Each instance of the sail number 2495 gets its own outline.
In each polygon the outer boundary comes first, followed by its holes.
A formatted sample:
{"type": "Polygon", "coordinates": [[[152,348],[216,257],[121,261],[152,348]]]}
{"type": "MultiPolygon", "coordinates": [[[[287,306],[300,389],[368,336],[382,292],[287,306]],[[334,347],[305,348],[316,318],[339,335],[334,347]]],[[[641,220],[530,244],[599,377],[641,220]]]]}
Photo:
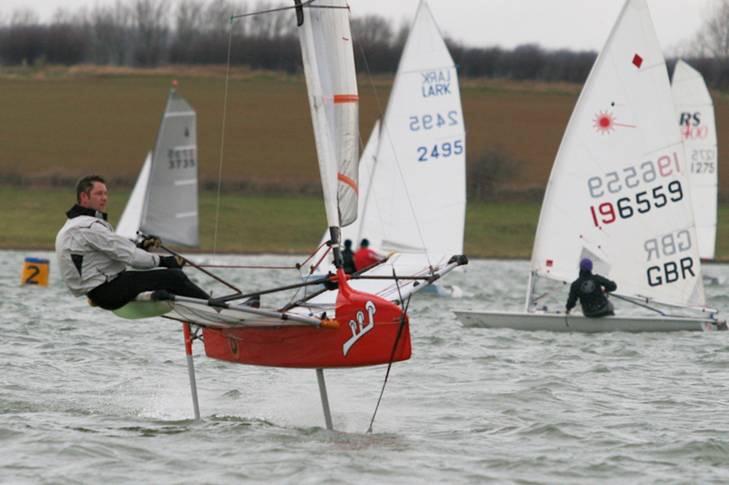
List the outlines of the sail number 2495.
{"type": "Polygon", "coordinates": [[[453,155],[461,155],[464,151],[463,141],[460,138],[452,142],[444,142],[426,146],[421,146],[417,147],[418,159],[419,162],[425,162],[440,158],[447,158],[453,155]]]}

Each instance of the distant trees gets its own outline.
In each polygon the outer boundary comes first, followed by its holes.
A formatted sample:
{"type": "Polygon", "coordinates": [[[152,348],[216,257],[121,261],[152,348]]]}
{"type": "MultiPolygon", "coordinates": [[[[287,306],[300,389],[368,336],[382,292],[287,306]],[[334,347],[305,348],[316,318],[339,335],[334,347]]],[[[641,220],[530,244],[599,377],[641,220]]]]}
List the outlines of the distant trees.
{"type": "MultiPolygon", "coordinates": [[[[70,65],[80,63],[149,67],[164,64],[223,64],[227,59],[229,30],[233,29],[231,60],[233,64],[257,68],[295,72],[300,70],[301,61],[293,12],[244,18],[231,22],[231,16],[252,9],[241,0],[118,0],[110,5],[98,5],[72,13],[61,11],[49,23],[41,23],[32,10],[21,10],[0,18],[0,64],[11,65],[52,63],[70,65]]],[[[494,47],[470,47],[448,39],[448,44],[462,76],[583,83],[597,55],[593,51],[547,50],[535,44],[520,45],[513,49],[494,47]]],[[[351,19],[358,68],[373,73],[391,73],[396,70],[409,28],[407,24],[396,27],[382,16],[370,15],[351,19]]],[[[710,87],[729,88],[729,0],[716,0],[715,11],[702,29],[688,60],[704,74],[710,87]]],[[[263,10],[277,5],[265,0],[258,0],[252,10],[263,10]]]]}
{"type": "Polygon", "coordinates": [[[508,184],[516,179],[523,164],[516,160],[500,149],[493,148],[480,153],[477,157],[470,159],[467,168],[467,193],[470,200],[488,201],[497,199],[503,196],[504,192],[508,192],[508,184]]]}
{"type": "Polygon", "coordinates": [[[729,87],[729,0],[715,0],[712,11],[707,18],[696,37],[693,47],[692,54],[688,60],[692,66],[701,72],[709,86],[724,88],[729,87]]]}
{"type": "Polygon", "coordinates": [[[695,49],[697,54],[704,57],[712,57],[725,60],[729,59],[729,0],[715,0],[714,6],[714,10],[706,20],[697,36],[695,43],[695,49]]]}

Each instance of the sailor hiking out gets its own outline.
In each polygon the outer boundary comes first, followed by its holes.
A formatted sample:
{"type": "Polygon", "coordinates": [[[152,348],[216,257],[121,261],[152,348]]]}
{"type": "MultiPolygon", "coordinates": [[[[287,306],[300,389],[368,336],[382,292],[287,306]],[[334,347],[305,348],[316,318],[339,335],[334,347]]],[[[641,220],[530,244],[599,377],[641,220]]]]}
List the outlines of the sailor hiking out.
{"type": "Polygon", "coordinates": [[[569,296],[566,305],[566,311],[569,315],[571,309],[575,307],[578,299],[580,301],[583,313],[587,317],[593,318],[614,315],[614,311],[612,303],[607,298],[607,293],[616,291],[617,287],[616,283],[599,275],[592,273],[592,261],[587,258],[583,258],[580,262],[580,271],[578,279],[571,284],[569,296]]]}
{"type": "Polygon", "coordinates": [[[136,243],[115,233],[105,211],[108,200],[108,193],[105,180],[101,176],[94,175],[81,178],[76,187],[77,203],[66,213],[67,221],[58,233],[55,243],[56,254],[63,281],[74,296],[87,296],[93,304],[108,310],[118,309],[134,299],[142,291],[155,291],[156,299],[164,299],[169,293],[196,298],[208,299],[209,295],[189,280],[182,270],[184,259],[178,256],[160,256],[146,251],[160,246],[161,241],[153,236],[146,236],[136,243]],[[128,267],[138,270],[150,271],[128,271],[128,267]]]}

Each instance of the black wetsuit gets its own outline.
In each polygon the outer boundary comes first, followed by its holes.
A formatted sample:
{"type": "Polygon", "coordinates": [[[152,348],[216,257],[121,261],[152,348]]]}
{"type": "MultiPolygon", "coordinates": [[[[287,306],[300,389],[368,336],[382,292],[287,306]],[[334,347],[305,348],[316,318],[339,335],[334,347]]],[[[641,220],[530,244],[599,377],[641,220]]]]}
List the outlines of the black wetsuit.
{"type": "Polygon", "coordinates": [[[582,270],[578,279],[571,284],[570,291],[566,307],[569,312],[576,304],[579,298],[583,313],[587,317],[601,317],[610,315],[614,315],[613,307],[604,293],[615,291],[617,287],[616,283],[599,275],[594,275],[589,271],[582,270]]]}
{"type": "Polygon", "coordinates": [[[191,281],[181,269],[171,268],[145,271],[123,271],[113,279],[91,290],[87,295],[93,303],[107,310],[114,310],[135,299],[138,294],[146,291],[165,290],[172,294],[207,300],[210,296],[191,281]]]}
{"type": "Polygon", "coordinates": [[[354,261],[354,255],[351,249],[345,248],[341,252],[342,258],[343,268],[346,274],[351,274],[356,271],[354,261]]]}

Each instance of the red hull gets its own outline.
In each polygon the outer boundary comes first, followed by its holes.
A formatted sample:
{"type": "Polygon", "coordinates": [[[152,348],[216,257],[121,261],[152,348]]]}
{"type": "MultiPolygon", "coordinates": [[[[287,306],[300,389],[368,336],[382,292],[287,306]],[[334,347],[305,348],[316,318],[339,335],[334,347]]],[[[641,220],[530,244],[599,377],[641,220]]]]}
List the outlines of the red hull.
{"type": "Polygon", "coordinates": [[[203,332],[205,349],[207,357],[241,364],[282,367],[309,368],[334,368],[376,365],[406,360],[411,357],[411,343],[408,320],[399,307],[377,296],[352,290],[341,272],[338,276],[340,287],[336,308],[336,319],[339,324],[338,329],[295,326],[257,327],[222,329],[205,328],[203,332]],[[395,341],[397,346],[393,355],[395,341]]]}

